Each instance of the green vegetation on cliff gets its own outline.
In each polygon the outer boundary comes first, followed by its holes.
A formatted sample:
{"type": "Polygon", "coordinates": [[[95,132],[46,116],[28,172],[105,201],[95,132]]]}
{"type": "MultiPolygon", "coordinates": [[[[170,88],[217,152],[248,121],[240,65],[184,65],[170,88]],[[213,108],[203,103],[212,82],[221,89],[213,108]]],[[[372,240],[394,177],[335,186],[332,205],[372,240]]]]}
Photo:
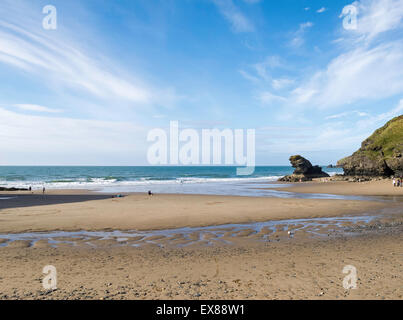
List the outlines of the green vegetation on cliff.
{"type": "Polygon", "coordinates": [[[391,120],[381,128],[377,129],[368,139],[362,143],[368,147],[365,148],[369,156],[372,153],[378,153],[383,152],[383,154],[386,159],[394,156],[398,146],[403,147],[403,115],[402,115],[391,120]]]}
{"type": "Polygon", "coordinates": [[[346,175],[360,175],[383,176],[391,175],[395,174],[400,175],[403,173],[403,114],[391,120],[382,127],[378,129],[368,138],[363,142],[361,148],[351,156],[343,159],[337,163],[343,167],[346,175]]]}

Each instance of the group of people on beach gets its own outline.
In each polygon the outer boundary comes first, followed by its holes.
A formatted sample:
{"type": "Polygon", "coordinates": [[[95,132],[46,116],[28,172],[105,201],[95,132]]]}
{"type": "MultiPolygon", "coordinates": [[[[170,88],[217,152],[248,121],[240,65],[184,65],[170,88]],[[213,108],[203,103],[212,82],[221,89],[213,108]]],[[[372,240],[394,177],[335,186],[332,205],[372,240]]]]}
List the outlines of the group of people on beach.
{"type": "Polygon", "coordinates": [[[403,182],[402,178],[397,178],[399,179],[393,178],[393,186],[396,187],[403,187],[403,182]]]}

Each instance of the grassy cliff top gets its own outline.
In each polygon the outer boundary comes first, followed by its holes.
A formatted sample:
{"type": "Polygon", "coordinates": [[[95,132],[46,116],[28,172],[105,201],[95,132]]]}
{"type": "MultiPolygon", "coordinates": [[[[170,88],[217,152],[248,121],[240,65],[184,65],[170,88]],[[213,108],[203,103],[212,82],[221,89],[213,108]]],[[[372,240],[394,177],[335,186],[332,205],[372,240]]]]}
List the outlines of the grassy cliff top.
{"type": "Polygon", "coordinates": [[[368,138],[362,143],[361,151],[363,151],[370,156],[372,152],[374,156],[378,154],[382,151],[386,159],[393,156],[396,149],[401,150],[403,147],[403,115],[396,117],[388,122],[382,127],[378,129],[368,138]]]}
{"type": "Polygon", "coordinates": [[[340,160],[338,164],[342,165],[351,159],[352,157],[360,155],[364,155],[372,159],[379,159],[380,157],[384,159],[392,158],[398,152],[403,152],[403,115],[394,118],[388,122],[382,127],[378,129],[368,138],[362,142],[361,148],[357,151],[351,156],[340,160]]]}

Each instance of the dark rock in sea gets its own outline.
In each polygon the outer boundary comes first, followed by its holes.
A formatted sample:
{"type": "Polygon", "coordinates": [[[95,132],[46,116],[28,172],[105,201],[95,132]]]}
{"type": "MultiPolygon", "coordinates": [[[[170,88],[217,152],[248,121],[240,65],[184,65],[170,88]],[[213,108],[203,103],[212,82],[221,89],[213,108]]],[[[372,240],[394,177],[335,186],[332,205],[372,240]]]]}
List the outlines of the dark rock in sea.
{"type": "Polygon", "coordinates": [[[22,188],[10,188],[0,187],[0,191],[28,191],[28,189],[22,188]]]}
{"type": "Polygon", "coordinates": [[[312,166],[311,162],[299,155],[294,155],[296,156],[291,156],[289,160],[290,160],[291,164],[295,169],[292,175],[288,175],[278,180],[280,181],[289,182],[310,181],[315,178],[329,177],[328,173],[323,172],[321,166],[312,166]]]}
{"type": "Polygon", "coordinates": [[[343,167],[345,175],[350,176],[388,177],[391,176],[403,176],[403,114],[391,120],[382,127],[378,129],[368,138],[362,142],[361,148],[352,155],[337,162],[337,164],[343,167]]]}

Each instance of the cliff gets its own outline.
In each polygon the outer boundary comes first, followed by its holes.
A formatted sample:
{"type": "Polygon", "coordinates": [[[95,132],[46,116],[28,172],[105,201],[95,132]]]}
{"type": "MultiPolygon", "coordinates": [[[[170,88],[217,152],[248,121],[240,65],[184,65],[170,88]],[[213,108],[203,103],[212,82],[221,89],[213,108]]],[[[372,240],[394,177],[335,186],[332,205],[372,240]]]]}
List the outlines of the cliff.
{"type": "Polygon", "coordinates": [[[343,167],[345,175],[354,176],[403,176],[403,114],[389,121],[382,127],[378,129],[368,138],[362,142],[361,148],[352,155],[337,162],[337,164],[343,167]]]}

